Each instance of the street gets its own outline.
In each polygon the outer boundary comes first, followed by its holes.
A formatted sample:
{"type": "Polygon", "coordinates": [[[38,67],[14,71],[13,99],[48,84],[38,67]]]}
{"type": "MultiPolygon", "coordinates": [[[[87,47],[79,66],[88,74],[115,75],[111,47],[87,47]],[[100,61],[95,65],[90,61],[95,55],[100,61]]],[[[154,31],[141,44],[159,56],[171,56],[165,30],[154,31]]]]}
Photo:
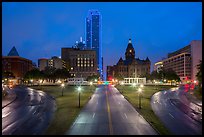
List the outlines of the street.
{"type": "Polygon", "coordinates": [[[180,87],[181,88],[176,88],[170,89],[172,90],[158,92],[153,95],[151,99],[151,104],[152,108],[155,113],[172,133],[176,135],[202,135],[202,105],[201,107],[189,101],[186,97],[186,92],[184,88],[180,87]]]}
{"type": "Polygon", "coordinates": [[[2,135],[36,135],[43,134],[53,116],[53,112],[55,111],[55,101],[52,97],[45,93],[41,91],[35,90],[28,88],[17,87],[12,89],[13,90],[11,91],[16,93],[17,98],[14,102],[3,108],[2,109],[2,135]]]}
{"type": "Polygon", "coordinates": [[[82,110],[71,127],[66,133],[66,134],[73,135],[156,135],[157,133],[149,124],[132,106],[123,96],[117,89],[110,85],[106,86],[102,85],[98,87],[90,100],[87,104],[82,110]]]}

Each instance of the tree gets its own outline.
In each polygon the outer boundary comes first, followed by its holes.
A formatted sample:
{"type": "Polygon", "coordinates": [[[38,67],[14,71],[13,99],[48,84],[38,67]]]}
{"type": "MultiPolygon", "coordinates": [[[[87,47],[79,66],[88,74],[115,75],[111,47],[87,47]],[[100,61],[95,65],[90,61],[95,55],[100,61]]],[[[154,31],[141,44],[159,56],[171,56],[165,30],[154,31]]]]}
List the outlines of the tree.
{"type": "Polygon", "coordinates": [[[57,79],[65,79],[70,77],[70,74],[68,70],[64,68],[62,69],[56,69],[54,72],[54,77],[57,79]]]}
{"type": "Polygon", "coordinates": [[[148,80],[153,80],[151,78],[151,74],[147,73],[143,74],[139,77],[145,77],[147,81],[148,80]]]}
{"type": "Polygon", "coordinates": [[[152,72],[149,79],[152,80],[161,80],[162,79],[161,74],[161,73],[156,72],[158,71],[152,71],[152,72]]]}
{"type": "Polygon", "coordinates": [[[124,79],[122,75],[117,73],[116,73],[114,77],[114,78],[119,80],[119,81],[124,79]]]}
{"type": "Polygon", "coordinates": [[[200,88],[202,85],[202,60],[199,61],[201,62],[197,65],[197,69],[198,71],[196,75],[197,79],[199,83],[200,88]]]}
{"type": "Polygon", "coordinates": [[[43,71],[45,78],[49,81],[53,80],[55,83],[56,75],[55,77],[56,73],[54,73],[56,69],[57,68],[53,67],[47,66],[49,67],[45,67],[45,69],[43,71]]]}
{"type": "Polygon", "coordinates": [[[14,74],[12,73],[14,72],[5,71],[4,73],[2,70],[2,78],[4,79],[15,78],[14,74]]]}
{"type": "Polygon", "coordinates": [[[171,69],[164,71],[164,78],[168,80],[171,80],[180,81],[180,77],[176,74],[176,72],[171,69]]]}
{"type": "Polygon", "coordinates": [[[44,76],[42,72],[40,71],[38,70],[40,69],[35,68],[27,72],[26,73],[24,76],[25,81],[26,80],[35,79],[42,79],[44,76]]]}
{"type": "Polygon", "coordinates": [[[94,81],[96,78],[98,81],[99,76],[100,77],[97,73],[97,75],[92,75],[87,77],[87,81],[94,81]]]}

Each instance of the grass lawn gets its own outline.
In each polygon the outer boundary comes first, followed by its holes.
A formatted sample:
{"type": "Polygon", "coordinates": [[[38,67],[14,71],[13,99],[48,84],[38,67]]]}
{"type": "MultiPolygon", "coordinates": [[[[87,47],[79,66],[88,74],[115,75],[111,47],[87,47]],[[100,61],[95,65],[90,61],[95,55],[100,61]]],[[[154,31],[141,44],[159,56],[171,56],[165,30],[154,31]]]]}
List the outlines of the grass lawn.
{"type": "Polygon", "coordinates": [[[199,100],[202,101],[202,88],[201,87],[197,87],[195,90],[193,95],[199,100]]]}
{"type": "Polygon", "coordinates": [[[155,129],[162,135],[168,135],[172,134],[168,130],[160,120],[154,113],[151,107],[151,103],[150,105],[151,100],[151,96],[155,93],[159,91],[170,89],[172,87],[176,87],[174,86],[144,86],[142,91],[141,106],[143,108],[139,109],[139,105],[138,92],[137,94],[138,87],[127,86],[123,86],[117,85],[116,87],[126,98],[136,109],[139,112],[153,127],[155,129]]]}
{"type": "Polygon", "coordinates": [[[80,109],[78,106],[78,93],[76,87],[77,86],[66,86],[63,90],[63,92],[64,96],[61,96],[62,91],[61,93],[62,88],[59,86],[33,86],[30,88],[39,89],[53,96],[56,100],[57,109],[55,112],[54,117],[45,133],[45,134],[49,135],[53,135],[60,134],[60,135],[65,134],[65,133],[69,128],[72,124],[80,112],[80,111],[83,107],[88,101],[90,96],[94,93],[95,87],[95,86],[89,87],[91,86],[82,86],[82,89],[80,97],[80,109]]]}

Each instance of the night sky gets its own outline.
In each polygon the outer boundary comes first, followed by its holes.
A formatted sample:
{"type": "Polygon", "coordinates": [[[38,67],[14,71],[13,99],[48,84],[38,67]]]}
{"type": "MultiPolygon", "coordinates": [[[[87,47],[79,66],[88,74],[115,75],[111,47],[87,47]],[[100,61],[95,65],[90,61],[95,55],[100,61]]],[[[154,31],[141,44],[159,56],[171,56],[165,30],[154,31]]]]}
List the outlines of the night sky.
{"type": "Polygon", "coordinates": [[[52,3],[48,2],[32,3],[7,3],[3,2],[2,7],[2,46],[3,56],[7,55],[11,48],[15,46],[21,57],[30,59],[36,63],[39,58],[49,58],[53,56],[61,56],[61,47],[72,47],[78,39],[78,42],[81,35],[85,41],[85,18],[87,15],[89,9],[98,9],[102,15],[102,52],[104,59],[104,69],[108,65],[115,65],[121,56],[124,60],[125,50],[128,43],[128,39],[131,38],[135,51],[135,55],[141,59],[146,59],[147,55],[151,62],[151,70],[153,70],[154,63],[167,56],[167,53],[172,52],[189,44],[193,40],[202,40],[202,2],[183,2],[179,3],[167,2],[160,3],[156,2],[151,3],[147,2],[121,2],[123,3],[117,2],[68,2],[52,3]]]}

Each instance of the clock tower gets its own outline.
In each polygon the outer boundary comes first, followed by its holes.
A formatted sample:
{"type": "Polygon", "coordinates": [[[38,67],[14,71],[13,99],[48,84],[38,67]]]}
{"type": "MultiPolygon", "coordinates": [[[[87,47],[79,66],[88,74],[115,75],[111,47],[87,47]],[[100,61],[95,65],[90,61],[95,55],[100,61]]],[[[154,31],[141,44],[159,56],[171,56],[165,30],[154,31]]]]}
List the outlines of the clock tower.
{"type": "Polygon", "coordinates": [[[135,51],[132,45],[131,39],[129,39],[129,41],[128,45],[126,49],[125,56],[126,60],[133,60],[135,57],[135,51]]]}

